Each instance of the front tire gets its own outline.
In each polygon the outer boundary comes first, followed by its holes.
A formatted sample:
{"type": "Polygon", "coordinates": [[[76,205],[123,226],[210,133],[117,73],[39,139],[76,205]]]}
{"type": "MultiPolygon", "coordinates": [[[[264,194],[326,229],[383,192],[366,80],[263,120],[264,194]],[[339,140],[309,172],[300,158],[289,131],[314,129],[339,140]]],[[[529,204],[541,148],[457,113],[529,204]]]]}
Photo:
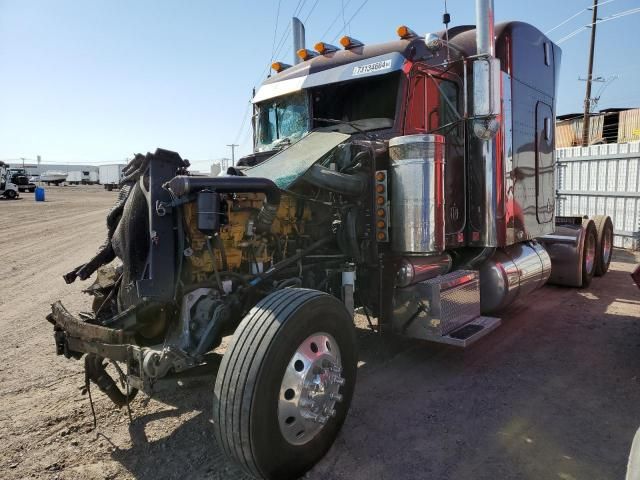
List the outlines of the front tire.
{"type": "Polygon", "coordinates": [[[4,193],[5,197],[9,199],[14,199],[17,197],[17,193],[13,190],[9,190],[4,193]]]}
{"type": "Polygon", "coordinates": [[[254,477],[283,480],[298,478],[324,456],[333,443],[345,419],[354,391],[357,367],[357,346],[353,321],[343,304],[333,296],[314,290],[287,288],[268,295],[251,310],[240,324],[223,358],[215,384],[213,418],[218,445],[226,455],[254,477]]]}

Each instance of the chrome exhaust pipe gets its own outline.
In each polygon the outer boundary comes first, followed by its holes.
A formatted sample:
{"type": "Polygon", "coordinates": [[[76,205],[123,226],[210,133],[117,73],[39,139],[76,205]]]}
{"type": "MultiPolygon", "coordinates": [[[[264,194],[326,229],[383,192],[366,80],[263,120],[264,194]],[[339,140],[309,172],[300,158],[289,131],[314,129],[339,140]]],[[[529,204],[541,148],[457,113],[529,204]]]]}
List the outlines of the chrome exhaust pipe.
{"type": "Polygon", "coordinates": [[[495,56],[495,41],[494,4],[493,0],[476,0],[476,42],[478,58],[473,63],[473,126],[474,133],[480,140],[489,140],[495,136],[500,126],[499,116],[501,112],[500,83],[500,61],[495,56]]]}

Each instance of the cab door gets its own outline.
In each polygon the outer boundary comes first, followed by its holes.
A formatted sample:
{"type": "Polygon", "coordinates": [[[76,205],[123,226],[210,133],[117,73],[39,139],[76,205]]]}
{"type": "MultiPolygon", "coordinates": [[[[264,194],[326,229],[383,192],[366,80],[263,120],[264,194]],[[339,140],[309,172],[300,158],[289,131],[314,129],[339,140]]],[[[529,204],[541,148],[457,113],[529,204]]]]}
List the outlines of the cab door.
{"type": "Polygon", "coordinates": [[[555,203],[554,172],[555,165],[554,158],[554,129],[552,108],[548,104],[538,101],[536,107],[536,134],[535,163],[536,187],[536,211],[538,223],[541,224],[552,222],[554,217],[555,203]]]}

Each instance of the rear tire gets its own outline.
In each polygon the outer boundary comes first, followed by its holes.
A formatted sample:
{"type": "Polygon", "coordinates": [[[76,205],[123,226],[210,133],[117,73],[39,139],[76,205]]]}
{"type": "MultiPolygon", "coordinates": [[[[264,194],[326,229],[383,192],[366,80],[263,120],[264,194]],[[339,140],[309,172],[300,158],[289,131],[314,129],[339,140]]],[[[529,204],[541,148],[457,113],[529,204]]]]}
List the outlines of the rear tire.
{"type": "Polygon", "coordinates": [[[606,215],[598,215],[593,218],[597,232],[597,248],[596,246],[597,257],[595,273],[596,276],[602,276],[606,274],[609,268],[611,261],[613,249],[613,224],[611,218],[606,215]]]}
{"type": "Polygon", "coordinates": [[[357,368],[357,346],[353,321],[343,304],[333,296],[315,290],[286,288],[269,295],[259,302],[242,320],[222,360],[214,388],[213,422],[218,444],[225,454],[251,475],[259,478],[285,480],[298,478],[324,456],[333,443],[345,419],[353,395],[357,368]],[[304,363],[304,372],[296,359],[303,346],[317,352],[319,348],[308,340],[322,334],[336,342],[333,349],[338,351],[336,369],[344,383],[331,383],[335,376],[315,364],[304,363]],[[309,420],[307,407],[302,402],[328,402],[333,397],[342,397],[327,407],[336,409],[323,422],[309,420]],[[299,373],[302,390],[295,390],[284,385],[290,378],[292,364],[299,373]],[[286,413],[283,421],[283,408],[295,408],[304,415],[286,413]],[[306,438],[298,432],[308,427],[315,430],[306,438]],[[306,389],[314,386],[321,379],[321,385],[311,393],[306,389]],[[286,428],[296,429],[292,435],[286,428]]]}
{"type": "Polygon", "coordinates": [[[585,229],[585,236],[582,255],[582,288],[585,288],[589,286],[595,273],[597,262],[597,231],[594,222],[591,220],[584,220],[583,225],[585,229]]]}
{"type": "Polygon", "coordinates": [[[9,199],[14,199],[17,197],[17,193],[13,190],[9,190],[4,193],[5,197],[9,199]]]}

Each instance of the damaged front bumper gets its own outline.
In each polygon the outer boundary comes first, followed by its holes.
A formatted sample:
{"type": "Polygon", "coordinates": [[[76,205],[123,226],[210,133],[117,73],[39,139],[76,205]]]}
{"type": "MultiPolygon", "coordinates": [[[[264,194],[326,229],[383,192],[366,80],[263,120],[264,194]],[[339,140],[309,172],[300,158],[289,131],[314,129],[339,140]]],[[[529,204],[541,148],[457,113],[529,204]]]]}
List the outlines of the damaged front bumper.
{"type": "MultiPolygon", "coordinates": [[[[52,305],[52,312],[47,316],[47,320],[54,325],[54,336],[57,354],[70,358],[80,359],[85,353],[85,367],[87,378],[93,381],[119,407],[126,405],[135,393],[139,390],[151,392],[155,381],[164,376],[171,370],[178,372],[193,367],[197,362],[194,358],[175,348],[164,346],[143,347],[135,344],[134,334],[121,329],[98,325],[76,318],[58,301],[52,305]],[[121,391],[105,369],[106,364],[105,359],[113,362],[119,374],[122,386],[126,388],[126,394],[121,391]],[[127,368],[125,373],[115,362],[123,362],[127,368]]],[[[120,320],[129,315],[134,316],[136,311],[127,311],[117,316],[120,320]]]]}

